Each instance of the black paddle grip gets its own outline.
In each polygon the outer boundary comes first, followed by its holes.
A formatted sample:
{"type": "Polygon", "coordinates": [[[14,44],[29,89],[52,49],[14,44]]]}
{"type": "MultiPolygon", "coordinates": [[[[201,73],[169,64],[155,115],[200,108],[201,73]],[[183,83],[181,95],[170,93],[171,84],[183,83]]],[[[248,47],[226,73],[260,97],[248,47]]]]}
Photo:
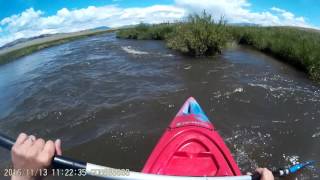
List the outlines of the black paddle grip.
{"type": "Polygon", "coordinates": [[[3,147],[8,150],[11,150],[12,147],[15,142],[15,140],[1,133],[0,134],[0,146],[3,147]]]}
{"type": "MultiPolygon", "coordinates": [[[[60,169],[86,169],[86,162],[79,161],[69,158],[57,155],[55,155],[52,162],[53,168],[60,169]]],[[[2,147],[10,151],[11,151],[13,144],[14,146],[15,140],[1,133],[0,134],[0,147],[2,147]]]]}
{"type": "Polygon", "coordinates": [[[52,163],[53,167],[57,169],[86,169],[86,162],[84,162],[80,161],[65,157],[57,155],[55,155],[52,163]]]}
{"type": "Polygon", "coordinates": [[[260,180],[261,176],[259,173],[256,172],[252,175],[251,176],[252,180],[260,180]]]}

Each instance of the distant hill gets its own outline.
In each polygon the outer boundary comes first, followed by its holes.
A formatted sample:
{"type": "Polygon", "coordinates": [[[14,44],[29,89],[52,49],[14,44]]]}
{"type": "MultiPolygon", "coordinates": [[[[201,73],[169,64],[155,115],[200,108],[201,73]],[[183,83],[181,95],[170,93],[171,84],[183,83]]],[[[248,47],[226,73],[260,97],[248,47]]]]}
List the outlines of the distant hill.
{"type": "Polygon", "coordinates": [[[290,26],[286,26],[286,27],[299,29],[302,30],[310,32],[320,33],[320,29],[307,28],[303,27],[290,26]]]}
{"type": "Polygon", "coordinates": [[[236,26],[260,26],[262,25],[251,23],[228,23],[229,25],[236,26]]]}
{"type": "Polygon", "coordinates": [[[22,38],[15,40],[0,47],[0,49],[2,49],[14,46],[14,45],[25,42],[36,39],[47,37],[51,36],[53,34],[43,34],[43,35],[27,38],[22,38]]]}
{"type": "Polygon", "coordinates": [[[106,30],[111,29],[109,27],[105,26],[101,26],[99,27],[94,28],[91,30],[106,30]]]}
{"type": "MultiPolygon", "coordinates": [[[[0,50],[3,49],[15,46],[15,45],[23,43],[29,41],[43,38],[48,37],[59,35],[68,34],[73,34],[74,32],[70,33],[61,33],[49,34],[45,34],[41,35],[28,38],[21,38],[8,43],[0,47],[0,50]]],[[[97,31],[102,31],[110,29],[109,27],[105,26],[101,26],[96,28],[84,30],[78,32],[97,31]]]]}

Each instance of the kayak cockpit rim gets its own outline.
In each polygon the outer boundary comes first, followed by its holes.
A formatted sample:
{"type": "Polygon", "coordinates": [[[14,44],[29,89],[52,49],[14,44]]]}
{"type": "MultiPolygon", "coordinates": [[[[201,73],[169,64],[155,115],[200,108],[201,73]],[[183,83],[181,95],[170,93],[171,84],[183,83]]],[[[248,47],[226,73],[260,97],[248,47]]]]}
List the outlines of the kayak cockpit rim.
{"type": "Polygon", "coordinates": [[[252,180],[252,176],[248,175],[235,176],[211,177],[201,176],[203,177],[183,176],[176,176],[164,175],[150,174],[131,171],[124,172],[124,170],[123,169],[119,169],[107,167],[102,166],[89,163],[87,163],[86,170],[87,175],[98,177],[105,179],[120,180],[252,180]],[[125,175],[119,175],[113,174],[116,172],[125,173],[125,175]]]}

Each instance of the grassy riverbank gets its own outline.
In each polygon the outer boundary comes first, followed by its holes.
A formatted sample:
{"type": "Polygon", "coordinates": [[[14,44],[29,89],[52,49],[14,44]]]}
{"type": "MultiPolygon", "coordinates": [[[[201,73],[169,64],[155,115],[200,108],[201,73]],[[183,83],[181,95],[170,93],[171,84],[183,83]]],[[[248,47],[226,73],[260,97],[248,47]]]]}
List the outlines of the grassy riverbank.
{"type": "Polygon", "coordinates": [[[243,44],[251,46],[260,51],[273,55],[279,59],[307,72],[313,79],[320,80],[320,32],[310,30],[306,29],[300,29],[292,27],[229,27],[230,34],[232,34],[234,38],[239,44],[243,44]]]}
{"type": "Polygon", "coordinates": [[[171,24],[166,23],[157,25],[151,25],[141,24],[133,28],[119,30],[117,33],[117,38],[144,39],[165,40],[168,47],[193,56],[208,56],[213,55],[222,51],[228,41],[235,41],[241,44],[248,45],[258,50],[272,55],[276,57],[280,60],[284,61],[308,73],[310,77],[320,82],[320,32],[314,30],[291,27],[251,27],[229,26],[222,21],[214,22],[210,15],[204,13],[201,15],[192,15],[184,21],[171,24]]]}
{"type": "Polygon", "coordinates": [[[152,25],[140,24],[133,28],[123,29],[117,32],[117,38],[138,39],[146,39],[161,40],[165,40],[168,47],[186,54],[194,56],[209,56],[214,55],[221,52],[227,43],[228,37],[226,26],[223,20],[215,22],[211,16],[205,12],[200,15],[195,14],[189,16],[186,20],[173,24],[165,23],[156,25],[152,25]]]}
{"type": "Polygon", "coordinates": [[[109,30],[91,30],[73,33],[71,33],[60,35],[54,35],[49,37],[38,39],[28,42],[20,44],[18,44],[14,46],[0,51],[0,64],[4,64],[23,56],[27,55],[39,50],[57,45],[72,41],[83,38],[101,34],[116,31],[111,29],[109,30]]]}

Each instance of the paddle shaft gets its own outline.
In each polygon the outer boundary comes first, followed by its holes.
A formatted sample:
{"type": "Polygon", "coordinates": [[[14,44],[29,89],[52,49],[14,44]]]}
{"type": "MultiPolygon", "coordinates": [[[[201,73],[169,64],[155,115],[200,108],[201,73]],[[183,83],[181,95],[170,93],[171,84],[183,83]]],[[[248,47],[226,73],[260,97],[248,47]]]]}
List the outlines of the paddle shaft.
{"type": "MultiPolygon", "coordinates": [[[[218,177],[190,177],[168,176],[158,175],[146,174],[135,172],[130,172],[130,176],[103,176],[97,175],[93,173],[90,173],[90,167],[94,167],[100,169],[109,169],[118,170],[112,168],[100,166],[80,161],[65,157],[57,155],[55,155],[52,162],[53,167],[57,169],[85,169],[88,171],[88,175],[96,176],[99,177],[107,179],[124,180],[147,180],[145,179],[158,180],[162,179],[171,180],[176,180],[180,179],[187,180],[198,180],[202,179],[211,180],[209,179],[216,180],[228,180],[226,179],[235,180],[260,180],[261,176],[260,174],[256,173],[250,176],[218,177]]],[[[0,133],[0,147],[3,147],[8,150],[11,151],[13,144],[14,146],[15,140],[5,135],[0,133]]],[[[278,174],[277,172],[273,172],[274,175],[278,174]]]]}
{"type": "MultiPolygon", "coordinates": [[[[101,166],[74,160],[73,159],[57,155],[55,155],[52,162],[53,167],[59,169],[86,169],[88,175],[100,177],[105,179],[122,180],[160,180],[164,179],[169,180],[250,180],[253,178],[250,176],[242,176],[214,177],[195,177],[175,176],[157,175],[151,174],[147,174],[136,172],[131,172],[130,170],[130,175],[128,176],[107,176],[93,173],[98,169],[103,170],[109,169],[113,170],[117,170],[117,169],[101,166]]],[[[10,151],[15,142],[15,140],[5,135],[0,133],[0,147],[2,147],[10,151]]]]}
{"type": "MultiPolygon", "coordinates": [[[[53,167],[59,169],[86,169],[86,165],[87,163],[76,160],[69,158],[57,155],[55,155],[52,162],[53,167]]],[[[5,135],[0,133],[0,146],[3,147],[8,150],[11,151],[13,144],[14,146],[15,140],[5,135]]]]}

